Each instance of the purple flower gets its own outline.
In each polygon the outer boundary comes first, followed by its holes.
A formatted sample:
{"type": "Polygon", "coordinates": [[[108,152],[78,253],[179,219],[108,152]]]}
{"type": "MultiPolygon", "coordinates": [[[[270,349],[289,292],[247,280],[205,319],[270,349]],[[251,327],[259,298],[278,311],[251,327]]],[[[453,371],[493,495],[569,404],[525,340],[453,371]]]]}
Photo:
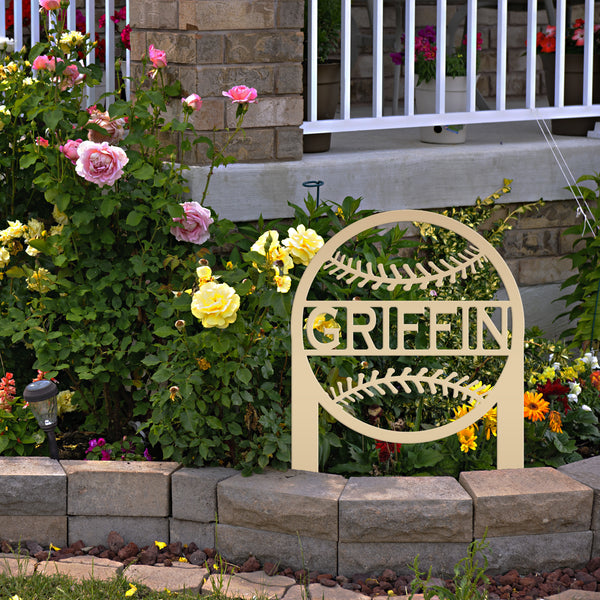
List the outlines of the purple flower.
{"type": "Polygon", "coordinates": [[[101,453],[101,460],[111,460],[111,454],[110,450],[102,450],[101,453]]]}
{"type": "Polygon", "coordinates": [[[143,453],[144,457],[149,461],[152,461],[153,459],[150,454],[148,449],[146,448],[143,453]]]}

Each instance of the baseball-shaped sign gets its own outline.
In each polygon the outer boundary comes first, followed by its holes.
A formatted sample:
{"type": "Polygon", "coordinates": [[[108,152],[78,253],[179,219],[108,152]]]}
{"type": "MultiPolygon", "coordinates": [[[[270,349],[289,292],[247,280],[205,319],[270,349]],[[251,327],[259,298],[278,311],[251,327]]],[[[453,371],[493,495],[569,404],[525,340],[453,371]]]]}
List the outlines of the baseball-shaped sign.
{"type": "Polygon", "coordinates": [[[292,468],[318,471],[318,405],[322,407],[339,422],[361,434],[379,440],[401,444],[428,442],[455,434],[482,418],[492,407],[497,406],[498,467],[523,467],[523,346],[524,322],[522,305],[517,285],[507,265],[492,245],[476,232],[460,222],[436,213],[412,210],[401,210],[377,214],[353,223],[331,238],[319,251],[308,266],[299,284],[294,300],[291,325],[292,351],[292,468]],[[367,230],[411,222],[426,224],[452,232],[465,239],[464,249],[435,263],[396,258],[391,264],[375,264],[348,251],[345,245],[367,230]],[[388,396],[418,397],[423,394],[446,396],[468,404],[470,409],[449,422],[419,430],[395,430],[372,424],[358,408],[370,399],[388,396]],[[506,291],[507,300],[467,298],[444,300],[449,294],[438,293],[479,272],[488,262],[495,269],[506,291]],[[484,386],[475,375],[431,367],[432,363],[443,364],[445,357],[491,357],[504,363],[496,381],[484,386]],[[335,361],[337,356],[347,357],[368,367],[327,383],[317,378],[313,361],[335,361]],[[361,295],[347,300],[324,299],[323,274],[338,286],[361,290],[361,295]],[[317,274],[319,278],[319,294],[310,293],[317,274]]]}

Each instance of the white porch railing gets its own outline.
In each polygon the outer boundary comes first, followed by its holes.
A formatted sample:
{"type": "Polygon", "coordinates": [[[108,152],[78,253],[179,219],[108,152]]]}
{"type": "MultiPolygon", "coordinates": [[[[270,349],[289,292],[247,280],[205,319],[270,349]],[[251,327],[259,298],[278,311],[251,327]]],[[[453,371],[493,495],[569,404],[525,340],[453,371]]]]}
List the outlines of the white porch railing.
{"type": "MultiPolygon", "coordinates": [[[[115,0],[85,0],[81,4],[85,22],[85,32],[90,34],[90,39],[94,39],[99,32],[98,19],[101,14],[105,17],[104,31],[101,37],[105,38],[105,45],[104,76],[102,85],[92,89],[86,87],[86,93],[89,104],[94,104],[102,93],[111,93],[115,91],[116,80],[115,73],[115,24],[111,19],[115,11],[115,0]]],[[[42,20],[44,13],[40,14],[39,0],[14,0],[12,9],[13,13],[14,26],[8,31],[6,18],[11,12],[9,0],[0,0],[0,36],[14,39],[15,49],[21,49],[24,45],[30,48],[42,39],[45,34],[42,20]],[[31,18],[25,18],[23,7],[29,8],[31,18]],[[34,18],[39,14],[41,18],[34,18]]],[[[72,0],[66,9],[67,29],[72,30],[77,30],[77,13],[79,4],[72,0]]],[[[128,99],[130,96],[130,51],[126,49],[121,71],[125,77],[125,92],[128,99]]],[[[92,64],[98,59],[94,48],[86,58],[86,64],[92,64]]],[[[126,24],[128,24],[130,12],[129,8],[130,0],[126,0],[120,4],[126,6],[126,24]]]]}
{"type": "Polygon", "coordinates": [[[351,29],[352,15],[351,0],[342,0],[341,74],[339,119],[317,120],[317,18],[318,0],[309,0],[307,37],[308,41],[308,88],[306,98],[308,119],[303,125],[304,134],[374,130],[426,126],[513,121],[525,121],[573,117],[600,116],[600,104],[593,104],[592,95],[594,20],[594,0],[585,0],[585,30],[583,100],[581,104],[564,106],[565,62],[565,44],[567,21],[567,0],[556,0],[551,9],[556,8],[556,66],[554,106],[536,105],[536,38],[538,30],[537,19],[538,0],[527,0],[526,94],[524,108],[507,108],[507,40],[508,0],[489,1],[481,0],[480,6],[498,8],[497,29],[496,91],[495,105],[488,110],[476,110],[476,84],[477,0],[465,0],[467,29],[467,100],[464,112],[446,113],[445,108],[445,77],[439,76],[445,73],[447,24],[447,0],[437,0],[437,58],[436,69],[437,75],[436,112],[432,114],[414,114],[414,91],[416,80],[414,71],[415,41],[415,0],[396,0],[404,5],[405,62],[404,73],[404,101],[402,114],[383,116],[383,60],[390,60],[383,50],[383,0],[370,0],[373,44],[373,66],[372,113],[370,117],[351,117],[350,85],[351,81],[351,29]]]}

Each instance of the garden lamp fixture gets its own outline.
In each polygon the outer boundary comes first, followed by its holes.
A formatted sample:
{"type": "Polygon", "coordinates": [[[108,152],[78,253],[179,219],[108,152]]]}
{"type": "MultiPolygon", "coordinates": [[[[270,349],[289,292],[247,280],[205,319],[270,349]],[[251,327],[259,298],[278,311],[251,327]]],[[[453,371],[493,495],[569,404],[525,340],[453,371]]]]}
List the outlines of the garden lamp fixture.
{"type": "Polygon", "coordinates": [[[48,439],[50,459],[58,460],[58,450],[54,431],[57,424],[57,397],[58,389],[55,383],[49,380],[39,380],[31,383],[26,386],[23,395],[24,400],[28,403],[41,429],[46,432],[48,439]]]}

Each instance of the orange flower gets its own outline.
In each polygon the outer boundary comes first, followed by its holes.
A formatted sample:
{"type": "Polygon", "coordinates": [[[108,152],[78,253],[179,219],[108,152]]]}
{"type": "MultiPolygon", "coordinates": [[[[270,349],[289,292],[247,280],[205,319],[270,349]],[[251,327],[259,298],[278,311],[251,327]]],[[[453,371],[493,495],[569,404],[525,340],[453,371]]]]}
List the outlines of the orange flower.
{"type": "Polygon", "coordinates": [[[554,432],[558,433],[562,433],[562,420],[560,414],[556,411],[550,411],[548,416],[549,422],[549,428],[554,432]]]}
{"type": "Polygon", "coordinates": [[[546,417],[544,416],[549,410],[549,403],[543,400],[543,395],[540,393],[535,393],[527,391],[524,395],[524,417],[529,419],[534,422],[538,420],[541,421],[546,417]]]}
{"type": "Polygon", "coordinates": [[[591,383],[593,387],[595,387],[600,393],[600,370],[593,370],[590,376],[591,383]]]}

